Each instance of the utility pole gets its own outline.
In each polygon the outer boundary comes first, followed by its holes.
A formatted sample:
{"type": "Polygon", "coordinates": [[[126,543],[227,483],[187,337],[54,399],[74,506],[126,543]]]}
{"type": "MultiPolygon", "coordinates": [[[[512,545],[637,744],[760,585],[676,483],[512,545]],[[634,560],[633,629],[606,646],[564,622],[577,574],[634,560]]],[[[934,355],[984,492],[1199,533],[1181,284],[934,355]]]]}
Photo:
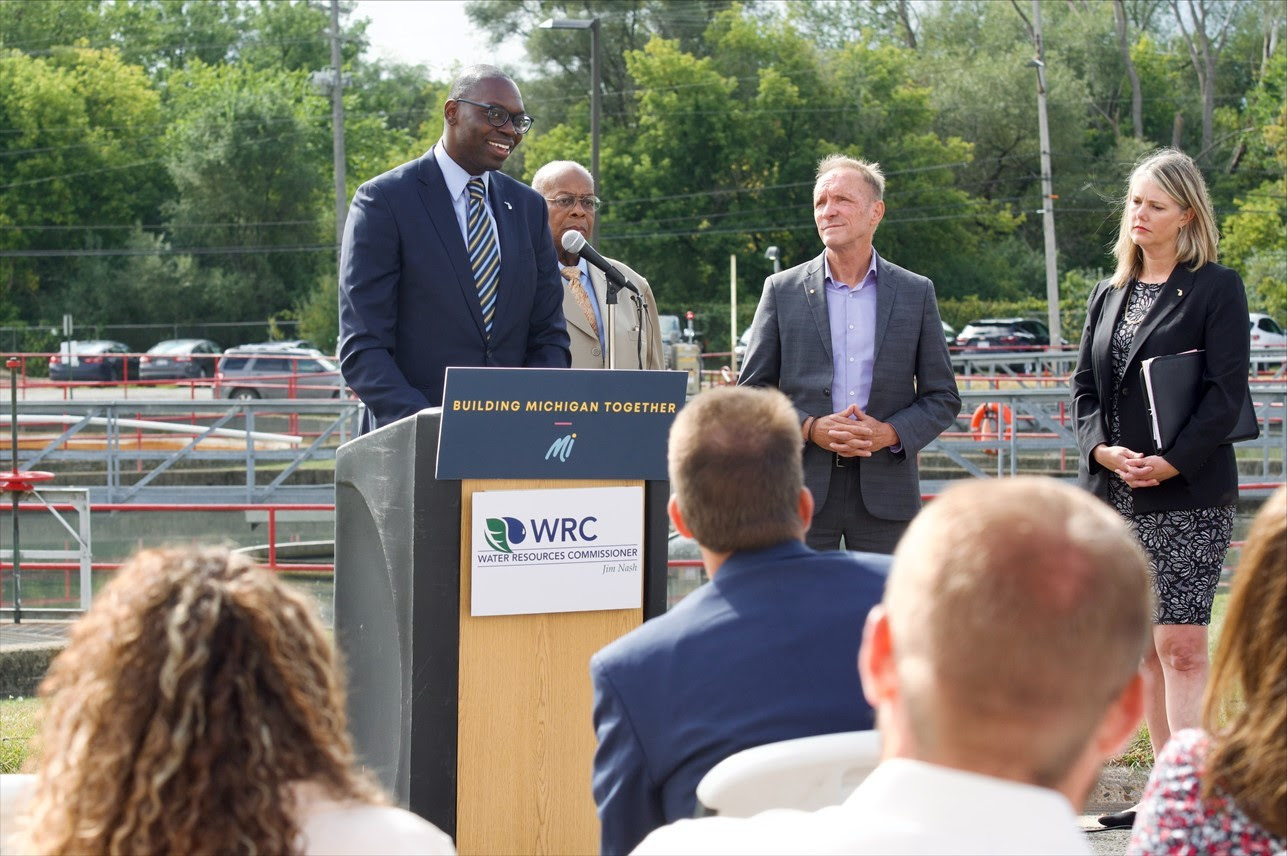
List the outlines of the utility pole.
{"type": "Polygon", "coordinates": [[[343,96],[339,20],[339,0],[330,0],[331,30],[331,54],[333,81],[331,88],[333,133],[333,158],[335,197],[335,213],[337,265],[344,232],[347,212],[344,127],[343,96]]]}
{"type": "Polygon", "coordinates": [[[1033,35],[1036,49],[1036,58],[1029,64],[1035,68],[1037,75],[1038,112],[1041,167],[1042,207],[1046,270],[1046,292],[1048,304],[1048,323],[1052,346],[1062,345],[1054,218],[1051,155],[1051,146],[1046,97],[1046,86],[1040,0],[1032,0],[1034,19],[1033,35]]]}

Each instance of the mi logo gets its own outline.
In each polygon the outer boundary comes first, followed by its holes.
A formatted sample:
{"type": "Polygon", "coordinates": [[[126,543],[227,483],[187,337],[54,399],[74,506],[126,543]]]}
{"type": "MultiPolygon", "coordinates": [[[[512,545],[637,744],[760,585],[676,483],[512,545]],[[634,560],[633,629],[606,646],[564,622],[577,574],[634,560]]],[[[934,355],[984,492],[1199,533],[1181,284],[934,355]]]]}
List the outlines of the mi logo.
{"type": "Polygon", "coordinates": [[[548,449],[545,455],[546,461],[556,457],[559,461],[566,461],[570,455],[576,438],[576,433],[565,435],[555,440],[548,449]]]}

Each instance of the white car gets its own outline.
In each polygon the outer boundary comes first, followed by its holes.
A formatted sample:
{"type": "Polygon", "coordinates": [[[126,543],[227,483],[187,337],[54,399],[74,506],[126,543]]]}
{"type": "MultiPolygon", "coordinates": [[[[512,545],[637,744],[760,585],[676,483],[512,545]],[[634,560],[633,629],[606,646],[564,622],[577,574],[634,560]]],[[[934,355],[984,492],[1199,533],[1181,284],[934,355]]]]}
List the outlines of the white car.
{"type": "Polygon", "coordinates": [[[1271,317],[1262,313],[1249,313],[1251,348],[1287,345],[1287,334],[1279,324],[1271,317]]]}

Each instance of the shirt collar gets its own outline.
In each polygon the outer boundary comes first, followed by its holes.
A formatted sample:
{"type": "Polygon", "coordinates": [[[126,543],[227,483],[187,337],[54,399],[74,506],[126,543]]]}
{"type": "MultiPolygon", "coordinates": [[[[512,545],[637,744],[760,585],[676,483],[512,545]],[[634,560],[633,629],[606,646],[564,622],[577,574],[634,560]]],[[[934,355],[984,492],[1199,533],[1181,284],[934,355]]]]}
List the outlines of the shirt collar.
{"type": "MultiPolygon", "coordinates": [[[[435,157],[444,177],[451,198],[455,199],[464,194],[467,184],[473,177],[450,157],[446,150],[444,140],[440,139],[434,146],[435,157]]],[[[490,172],[484,172],[481,177],[484,183],[485,191],[489,189],[490,183],[490,172]]]]}
{"type": "MultiPolygon", "coordinates": [[[[863,277],[859,281],[856,287],[860,288],[865,286],[869,280],[874,285],[877,277],[877,267],[878,255],[874,247],[873,248],[869,266],[863,277]]],[[[826,253],[824,252],[823,256],[824,270],[824,285],[832,284],[837,285],[843,285],[839,281],[832,278],[826,253]]]]}

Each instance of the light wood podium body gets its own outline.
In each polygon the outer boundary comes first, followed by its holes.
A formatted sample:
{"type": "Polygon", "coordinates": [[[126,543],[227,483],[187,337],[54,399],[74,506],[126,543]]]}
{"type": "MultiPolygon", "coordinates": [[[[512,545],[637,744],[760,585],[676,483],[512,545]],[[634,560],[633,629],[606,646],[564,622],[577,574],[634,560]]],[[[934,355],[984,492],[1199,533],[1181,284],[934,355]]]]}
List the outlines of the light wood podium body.
{"type": "MultiPolygon", "coordinates": [[[[460,853],[597,853],[599,836],[591,785],[594,738],[589,657],[598,649],[665,609],[668,483],[662,478],[434,478],[443,409],[434,407],[343,445],[337,454],[335,610],[336,640],[347,662],[350,727],[361,759],[401,803],[453,835],[460,853]],[[476,491],[615,486],[641,485],[645,494],[642,608],[500,616],[471,616],[471,499],[476,491]]],[[[487,388],[471,400],[523,401],[496,392],[530,397],[549,374],[563,387],[585,374],[593,390],[628,396],[641,375],[663,375],[683,403],[682,373],[482,370],[487,388]]],[[[652,459],[640,472],[664,474],[664,425],[659,444],[654,436],[635,455],[652,459]]],[[[491,470],[567,472],[558,462],[520,460],[518,449],[512,466],[491,461],[491,470]]],[[[577,442],[591,445],[599,424],[579,414],[577,442]]],[[[443,456],[470,456],[443,431],[443,456]]],[[[594,448],[587,448],[579,467],[594,466],[594,448]]],[[[462,435],[486,446],[478,428],[462,435]]],[[[514,436],[502,417],[502,432],[514,436]]]]}

